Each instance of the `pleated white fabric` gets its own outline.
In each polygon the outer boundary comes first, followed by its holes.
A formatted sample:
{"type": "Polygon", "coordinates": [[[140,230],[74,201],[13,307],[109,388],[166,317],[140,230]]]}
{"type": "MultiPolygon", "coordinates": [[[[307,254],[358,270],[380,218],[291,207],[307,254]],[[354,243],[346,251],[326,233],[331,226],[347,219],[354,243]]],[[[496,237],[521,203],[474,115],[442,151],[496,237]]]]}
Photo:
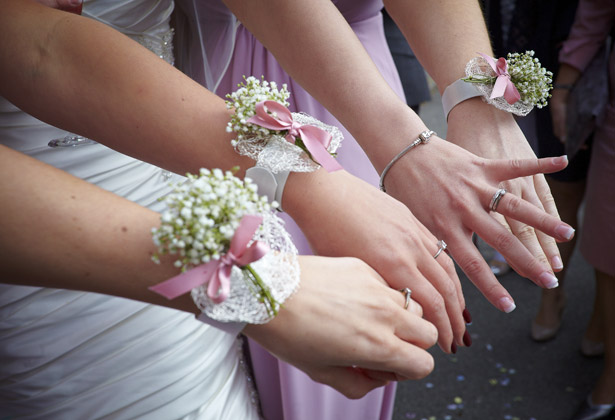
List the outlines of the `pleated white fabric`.
{"type": "MultiPolygon", "coordinates": [[[[253,392],[245,373],[240,346],[235,336],[197,321],[192,315],[135,301],[91,293],[0,284],[0,418],[23,419],[258,419],[253,392]]],[[[181,177],[116,152],[100,144],[90,144],[71,147],[51,148],[47,146],[49,140],[65,136],[66,132],[46,124],[24,113],[0,97],[0,143],[27,154],[138,203],[160,212],[163,204],[156,199],[169,191],[168,182],[181,181],[181,177]]],[[[166,60],[168,49],[169,18],[173,8],[172,0],[150,1],[146,0],[128,1],[96,0],[84,3],[84,15],[97,18],[132,37],[166,60]]],[[[57,264],[70,264],[69,260],[57,264]]]]}

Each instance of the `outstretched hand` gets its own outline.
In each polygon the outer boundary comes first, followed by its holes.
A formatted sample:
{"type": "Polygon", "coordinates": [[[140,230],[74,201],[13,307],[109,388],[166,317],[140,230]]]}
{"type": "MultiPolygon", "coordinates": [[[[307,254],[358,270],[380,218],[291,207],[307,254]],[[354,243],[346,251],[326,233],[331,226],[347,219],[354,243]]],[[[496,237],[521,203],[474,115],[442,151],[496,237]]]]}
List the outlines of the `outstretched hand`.
{"type": "Polygon", "coordinates": [[[516,188],[511,180],[519,178],[522,185],[533,180],[536,174],[559,171],[567,165],[566,157],[539,159],[511,160],[492,160],[484,159],[439,138],[433,136],[430,143],[416,148],[393,166],[386,179],[387,192],[407,204],[420,221],[448,244],[451,255],[470,279],[482,292],[491,303],[503,311],[510,312],[515,306],[512,297],[498,281],[477,249],[472,245],[471,236],[473,231],[502,254],[513,268],[521,275],[530,279],[540,286],[549,288],[557,286],[557,280],[548,264],[526,248],[522,242],[530,234],[534,237],[550,236],[562,241],[571,239],[574,230],[554,216],[550,215],[516,188]],[[512,233],[494,218],[495,213],[489,211],[492,199],[500,187],[508,191],[497,204],[497,213],[505,217],[511,226],[512,233]]]}
{"type": "Polygon", "coordinates": [[[431,355],[425,350],[436,343],[437,331],[433,325],[421,318],[422,312],[420,305],[411,300],[408,309],[404,309],[405,299],[403,294],[389,287],[376,272],[360,260],[353,258],[333,258],[302,256],[300,260],[302,281],[299,290],[285,302],[278,315],[267,324],[246,326],[244,332],[277,357],[303,370],[314,380],[331,386],[350,398],[360,398],[373,389],[384,385],[391,380],[419,379],[425,377],[433,370],[434,361],[431,355]]]}
{"type": "Polygon", "coordinates": [[[438,344],[446,352],[456,351],[456,347],[469,343],[464,317],[465,304],[459,280],[452,261],[444,251],[434,260],[439,248],[438,241],[413,215],[406,206],[363,181],[343,171],[328,173],[321,170],[309,176],[293,173],[285,189],[283,206],[299,225],[317,254],[328,256],[349,256],[360,258],[376,270],[386,281],[391,288],[398,290],[408,287],[412,290],[412,297],[422,305],[425,318],[438,328],[438,344]]]}

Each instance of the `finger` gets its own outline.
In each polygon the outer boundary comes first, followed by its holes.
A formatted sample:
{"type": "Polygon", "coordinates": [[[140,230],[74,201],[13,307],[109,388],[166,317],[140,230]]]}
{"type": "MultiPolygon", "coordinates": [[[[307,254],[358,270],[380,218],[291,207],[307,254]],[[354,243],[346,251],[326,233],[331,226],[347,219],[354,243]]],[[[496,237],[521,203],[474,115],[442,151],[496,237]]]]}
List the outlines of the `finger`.
{"type": "MultiPolygon", "coordinates": [[[[444,252],[448,258],[437,258],[436,260],[449,276],[449,277],[454,283],[457,290],[457,297],[459,301],[459,306],[464,309],[466,305],[460,281],[456,271],[454,261],[447,255],[449,254],[448,249],[444,252]]],[[[428,229],[422,224],[418,224],[424,231],[427,237],[432,236],[428,229]]]]}
{"type": "Polygon", "coordinates": [[[410,273],[410,278],[416,280],[420,278],[420,281],[409,282],[408,286],[412,291],[412,297],[423,307],[423,317],[430,322],[436,327],[438,333],[437,341],[442,350],[448,353],[451,352],[452,345],[454,338],[451,322],[448,316],[445,300],[432,284],[420,272],[410,273]]]}
{"type": "Polygon", "coordinates": [[[563,241],[567,241],[573,238],[574,232],[573,228],[556,217],[550,215],[543,210],[513,194],[507,193],[501,197],[496,209],[497,212],[505,216],[509,219],[513,219],[531,226],[543,232],[548,235],[563,241]]]}
{"type": "Polygon", "coordinates": [[[404,288],[398,291],[394,290],[396,289],[389,288],[392,294],[392,299],[397,302],[399,302],[399,306],[413,314],[422,317],[423,315],[423,310],[421,305],[416,300],[412,299],[412,290],[409,288],[406,289],[410,290],[409,295],[410,296],[408,300],[406,300],[406,293],[404,288]],[[409,304],[406,308],[406,301],[409,304]]]}
{"type": "Polygon", "coordinates": [[[374,389],[386,385],[388,381],[370,377],[364,373],[361,369],[357,369],[352,367],[330,367],[315,373],[308,372],[313,380],[326,384],[334,388],[350,399],[356,399],[361,398],[374,389]]]}
{"type": "Polygon", "coordinates": [[[567,155],[538,159],[512,159],[508,160],[502,159],[487,160],[486,165],[492,169],[500,181],[527,176],[532,176],[539,173],[551,173],[559,171],[565,168],[568,164],[567,155]]]}
{"type": "Polygon", "coordinates": [[[466,275],[492,305],[504,312],[509,313],[513,311],[516,306],[512,297],[502,285],[497,280],[483,257],[475,246],[474,247],[469,239],[460,236],[458,237],[451,237],[449,249],[454,259],[466,275]]]}
{"type": "MultiPolygon", "coordinates": [[[[465,322],[463,318],[463,307],[460,306],[458,296],[459,290],[455,285],[455,281],[452,280],[449,275],[438,262],[438,259],[446,260],[450,260],[447,254],[443,252],[436,259],[432,258],[426,261],[421,262],[419,268],[422,274],[431,281],[432,284],[444,300],[445,308],[452,330],[455,344],[463,345],[463,338],[466,328],[465,322]]],[[[455,272],[455,280],[459,281],[455,272]]],[[[438,250],[435,248],[434,256],[438,250]]]]}
{"type": "MultiPolygon", "coordinates": [[[[387,349],[379,352],[379,359],[375,359],[374,355],[364,362],[358,362],[357,365],[364,369],[368,369],[381,371],[394,372],[398,377],[416,380],[424,378],[432,372],[434,367],[434,359],[427,351],[395,337],[394,341],[386,343],[383,347],[387,349]]],[[[435,337],[435,329],[432,325],[432,331],[435,337]]]]}
{"type": "Polygon", "coordinates": [[[482,218],[479,220],[472,214],[473,224],[476,228],[476,233],[487,243],[503,255],[513,268],[521,275],[528,278],[541,287],[550,288],[557,287],[558,283],[557,279],[553,274],[549,266],[533,256],[523,244],[513,235],[492,218],[482,218]]]}
{"type": "Polygon", "coordinates": [[[438,332],[434,325],[428,321],[414,314],[406,312],[398,315],[399,322],[395,326],[395,335],[399,338],[406,342],[414,345],[423,349],[427,349],[433,346],[438,341],[438,332]]]}
{"type": "Polygon", "coordinates": [[[388,382],[395,381],[403,380],[396,373],[369,369],[361,369],[365,375],[372,379],[374,379],[388,382]]]}

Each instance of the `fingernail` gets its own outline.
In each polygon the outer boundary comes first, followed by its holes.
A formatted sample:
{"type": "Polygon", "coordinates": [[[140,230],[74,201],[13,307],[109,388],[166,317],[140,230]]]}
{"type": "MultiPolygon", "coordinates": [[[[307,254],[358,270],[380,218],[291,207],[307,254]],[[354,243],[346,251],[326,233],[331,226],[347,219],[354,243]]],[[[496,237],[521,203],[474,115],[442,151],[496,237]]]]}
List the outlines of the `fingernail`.
{"type": "Polygon", "coordinates": [[[554,256],[552,259],[552,268],[555,270],[559,270],[563,269],[563,263],[560,257],[558,256],[554,256]]]}
{"type": "Polygon", "coordinates": [[[575,234],[575,230],[571,227],[567,225],[563,224],[556,227],[555,231],[557,235],[558,235],[562,238],[567,240],[571,240],[575,234]]]}
{"type": "Polygon", "coordinates": [[[452,343],[451,347],[451,351],[454,355],[455,354],[457,353],[457,345],[454,343],[452,343]]]}
{"type": "Polygon", "coordinates": [[[564,163],[568,163],[568,159],[567,155],[563,155],[555,158],[555,163],[559,164],[564,163]]]}
{"type": "Polygon", "coordinates": [[[556,288],[559,284],[558,280],[552,273],[548,272],[544,272],[538,278],[540,282],[545,288],[550,289],[556,288]]]}
{"type": "Polygon", "coordinates": [[[471,315],[467,309],[468,308],[465,308],[462,314],[466,325],[470,325],[472,323],[472,319],[471,315]]]}
{"type": "Polygon", "coordinates": [[[498,302],[498,308],[504,312],[509,313],[515,310],[516,306],[512,299],[508,297],[502,297],[498,302]]]}
{"type": "Polygon", "coordinates": [[[463,342],[466,347],[470,347],[472,344],[472,339],[468,331],[465,331],[464,335],[463,336],[463,342]]]}

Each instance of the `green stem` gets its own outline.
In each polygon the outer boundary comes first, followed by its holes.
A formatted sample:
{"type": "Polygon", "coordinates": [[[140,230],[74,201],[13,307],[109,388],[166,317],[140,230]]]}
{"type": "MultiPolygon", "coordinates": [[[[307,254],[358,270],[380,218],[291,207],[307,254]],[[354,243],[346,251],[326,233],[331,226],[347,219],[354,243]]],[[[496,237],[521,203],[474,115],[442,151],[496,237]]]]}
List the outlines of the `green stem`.
{"type": "Polygon", "coordinates": [[[468,77],[460,79],[462,80],[469,83],[486,84],[491,84],[495,83],[496,78],[492,77],[484,77],[482,76],[478,77],[474,76],[470,76],[468,77]]]}
{"type": "Polygon", "coordinates": [[[273,316],[277,315],[277,308],[276,310],[277,302],[271,294],[269,289],[262,279],[254,269],[249,264],[241,268],[247,270],[253,279],[257,287],[265,305],[269,315],[273,316]]]}

